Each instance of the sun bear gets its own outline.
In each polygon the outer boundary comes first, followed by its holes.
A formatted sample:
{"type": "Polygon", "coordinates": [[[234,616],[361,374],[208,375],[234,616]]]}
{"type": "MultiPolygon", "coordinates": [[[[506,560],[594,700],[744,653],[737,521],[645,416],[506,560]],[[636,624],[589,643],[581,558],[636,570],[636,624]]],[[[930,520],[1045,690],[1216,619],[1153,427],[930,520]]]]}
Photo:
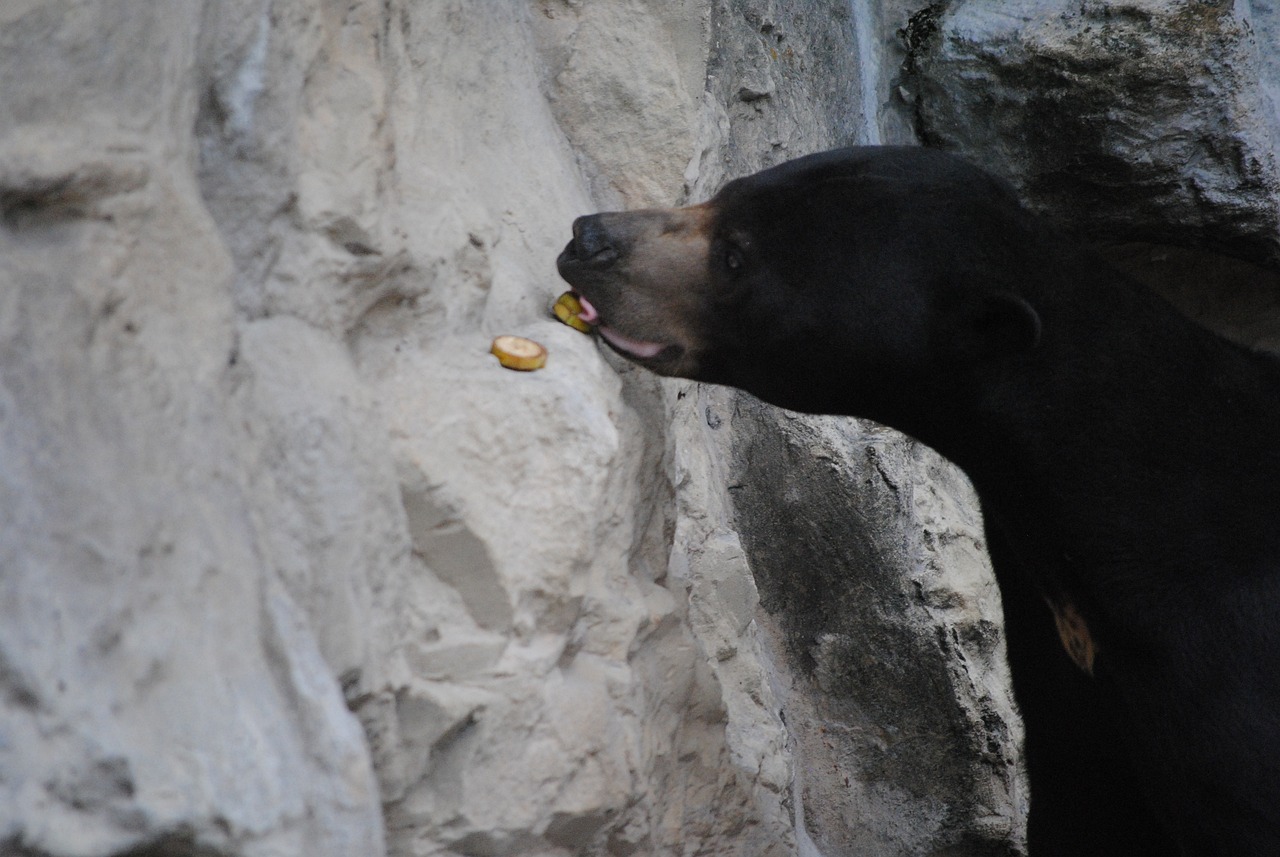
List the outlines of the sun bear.
{"type": "Polygon", "coordinates": [[[1236,346],[1206,331],[1027,211],[1007,184],[955,156],[921,148],[868,146],[810,155],[729,183],[709,202],[684,208],[605,213],[579,218],[557,264],[606,344],[652,372],[736,387],[784,409],[867,418],[894,427],[933,447],[964,470],[976,488],[1003,604],[1014,693],[1025,719],[1031,801],[1028,830],[1030,855],[1280,855],[1280,360],[1236,346]]]}

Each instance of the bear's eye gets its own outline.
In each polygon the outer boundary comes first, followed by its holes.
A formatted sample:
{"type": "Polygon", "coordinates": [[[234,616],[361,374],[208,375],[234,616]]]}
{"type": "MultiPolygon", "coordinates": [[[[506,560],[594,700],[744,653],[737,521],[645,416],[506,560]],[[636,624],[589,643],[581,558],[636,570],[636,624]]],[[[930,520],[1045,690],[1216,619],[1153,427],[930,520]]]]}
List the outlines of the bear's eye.
{"type": "Polygon", "coordinates": [[[722,263],[727,270],[732,273],[736,273],[740,271],[744,264],[744,258],[741,249],[731,244],[725,247],[722,253],[722,263]]]}

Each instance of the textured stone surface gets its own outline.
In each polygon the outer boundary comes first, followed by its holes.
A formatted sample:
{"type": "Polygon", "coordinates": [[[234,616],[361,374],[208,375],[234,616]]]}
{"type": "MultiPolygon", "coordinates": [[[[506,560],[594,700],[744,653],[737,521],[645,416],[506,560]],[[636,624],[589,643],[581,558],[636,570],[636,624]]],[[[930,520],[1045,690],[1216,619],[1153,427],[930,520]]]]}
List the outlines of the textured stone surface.
{"type": "Polygon", "coordinates": [[[1206,246],[1273,266],[1280,265],[1280,168],[1274,155],[1280,128],[1277,98],[1280,76],[1274,48],[1280,12],[1271,2],[1240,3],[1193,0],[1133,0],[1123,3],[1040,0],[1004,10],[985,2],[958,2],[934,4],[917,18],[914,69],[906,90],[915,102],[919,132],[926,142],[964,151],[1012,180],[1033,204],[1098,240],[1206,246]]]}
{"type": "Polygon", "coordinates": [[[245,1],[177,6],[159,21],[142,4],[25,2],[1,11],[0,145],[4,488],[0,727],[0,850],[48,854],[111,854],[151,847],[170,853],[787,853],[793,848],[785,735],[771,709],[764,671],[745,633],[755,607],[740,551],[692,601],[690,579],[670,574],[675,505],[661,390],[653,379],[608,365],[592,341],[548,319],[545,308],[559,289],[552,262],[574,215],[596,207],[588,191],[629,204],[670,202],[680,194],[699,128],[709,10],[695,3],[658,15],[636,4],[350,4],[245,1]],[[537,336],[553,353],[547,370],[528,376],[501,370],[486,351],[499,331],[537,336]],[[752,654],[729,666],[707,654],[729,646],[752,654]]]}
{"type": "MultiPolygon", "coordinates": [[[[967,486],[952,467],[898,435],[859,421],[818,419],[785,413],[729,391],[701,388],[672,403],[681,461],[708,458],[706,484],[730,489],[712,498],[682,496],[686,541],[715,543],[716,536],[736,529],[763,599],[757,622],[765,663],[790,738],[800,854],[1008,854],[1020,847],[1025,796],[1015,755],[1021,725],[1009,702],[998,629],[999,612],[967,486]],[[878,449],[892,486],[878,478],[868,481],[863,448],[878,449]],[[895,749],[890,734],[911,736],[895,749]],[[867,665],[855,676],[851,660],[867,665]],[[872,656],[862,647],[879,640],[872,656]]],[[[714,52],[710,64],[704,139],[712,141],[686,176],[694,202],[711,194],[723,180],[814,150],[860,142],[907,142],[905,118],[890,97],[905,50],[895,33],[901,25],[889,3],[796,10],[792,4],[743,3],[718,7],[711,24],[718,44],[746,44],[747,50],[714,52]],[[742,80],[767,80],[743,91],[742,80]]]]}
{"type": "MultiPolygon", "coordinates": [[[[288,593],[269,532],[274,492],[255,482],[252,464],[261,450],[247,423],[276,416],[254,410],[238,392],[244,369],[237,358],[238,321],[231,290],[235,267],[201,198],[195,175],[194,45],[201,24],[198,4],[175,4],[161,17],[140,4],[19,3],[0,11],[0,293],[0,438],[4,463],[0,477],[0,851],[64,855],[121,853],[147,843],[179,853],[200,846],[246,854],[374,854],[383,847],[375,781],[359,725],[347,710],[308,618],[288,593]]],[[[359,592],[359,574],[343,574],[341,588],[359,592]]]]}
{"type": "Polygon", "coordinates": [[[1026,797],[1016,753],[1020,725],[1008,699],[997,593],[983,551],[981,529],[969,487],[950,464],[893,432],[862,422],[787,414],[747,398],[704,389],[695,400],[708,447],[719,456],[734,515],[759,593],[758,628],[795,757],[794,799],[803,812],[801,838],[822,854],[1017,854],[1026,797]]]}

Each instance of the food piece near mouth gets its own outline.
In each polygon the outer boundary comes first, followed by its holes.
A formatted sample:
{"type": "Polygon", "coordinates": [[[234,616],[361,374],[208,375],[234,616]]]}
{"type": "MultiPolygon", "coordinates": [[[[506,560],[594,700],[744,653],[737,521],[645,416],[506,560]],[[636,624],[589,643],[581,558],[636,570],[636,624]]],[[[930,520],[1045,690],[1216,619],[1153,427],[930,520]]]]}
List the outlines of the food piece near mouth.
{"type": "Polygon", "coordinates": [[[587,312],[578,296],[573,291],[567,291],[559,296],[552,308],[554,315],[565,324],[583,333],[590,333],[594,327],[587,319],[583,318],[584,314],[589,318],[598,318],[594,311],[587,312]]]}

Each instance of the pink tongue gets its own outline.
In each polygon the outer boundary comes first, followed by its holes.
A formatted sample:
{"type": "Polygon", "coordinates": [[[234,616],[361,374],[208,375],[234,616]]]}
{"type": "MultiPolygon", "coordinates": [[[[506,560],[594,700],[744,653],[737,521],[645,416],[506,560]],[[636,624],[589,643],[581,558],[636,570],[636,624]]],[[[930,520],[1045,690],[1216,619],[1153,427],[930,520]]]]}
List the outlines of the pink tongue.
{"type": "Polygon", "coordinates": [[[588,324],[596,324],[599,319],[599,313],[590,302],[579,294],[578,299],[581,306],[581,310],[578,314],[578,318],[582,321],[588,324]]]}

